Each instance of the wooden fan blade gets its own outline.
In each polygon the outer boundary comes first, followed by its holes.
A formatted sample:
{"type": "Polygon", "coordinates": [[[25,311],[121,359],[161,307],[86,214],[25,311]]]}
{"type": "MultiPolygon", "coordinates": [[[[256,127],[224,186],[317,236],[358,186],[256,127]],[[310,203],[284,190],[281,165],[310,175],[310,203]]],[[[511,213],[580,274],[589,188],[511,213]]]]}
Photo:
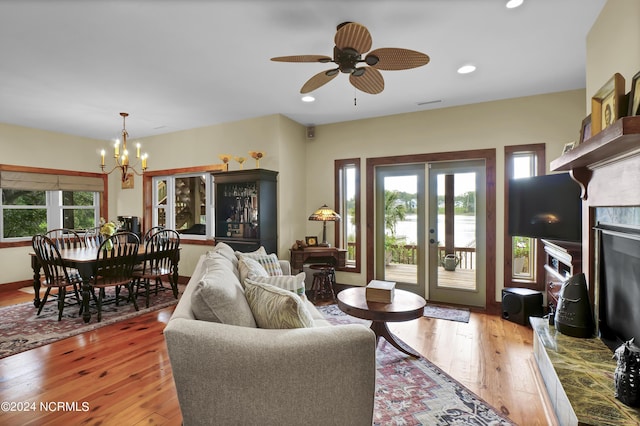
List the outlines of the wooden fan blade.
{"type": "Polygon", "coordinates": [[[332,58],[328,56],[322,55],[296,55],[292,56],[287,56],[277,57],[271,58],[272,61],[285,62],[331,62],[332,58]]]}
{"type": "Polygon", "coordinates": [[[384,80],[381,73],[377,70],[373,68],[369,67],[364,67],[364,73],[360,76],[350,75],[349,79],[352,85],[358,89],[366,93],[373,94],[378,94],[384,90],[384,80]]]}
{"type": "Polygon", "coordinates": [[[372,45],[372,38],[367,28],[360,24],[356,23],[348,23],[337,30],[334,40],[336,46],[341,50],[348,48],[354,49],[356,51],[360,54],[364,53],[370,50],[372,45]]]}
{"type": "Polygon", "coordinates": [[[332,73],[329,71],[334,71],[336,70],[327,70],[319,73],[310,78],[301,88],[300,93],[305,94],[317,89],[330,81],[336,77],[339,73],[338,71],[332,73]]]}
{"type": "Polygon", "coordinates": [[[366,58],[377,57],[379,61],[371,66],[380,70],[401,70],[413,68],[425,65],[430,61],[429,56],[423,53],[407,49],[397,48],[381,48],[370,52],[366,58]]]}

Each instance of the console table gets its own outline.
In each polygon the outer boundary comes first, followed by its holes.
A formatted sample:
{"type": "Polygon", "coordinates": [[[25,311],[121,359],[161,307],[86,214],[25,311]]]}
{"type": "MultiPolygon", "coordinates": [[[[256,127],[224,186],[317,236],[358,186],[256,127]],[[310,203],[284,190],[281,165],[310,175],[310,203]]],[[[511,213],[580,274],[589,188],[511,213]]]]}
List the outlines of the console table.
{"type": "Polygon", "coordinates": [[[640,423],[640,410],[625,405],[614,397],[614,383],[613,378],[616,362],[612,357],[612,351],[598,338],[587,339],[570,337],[560,333],[544,319],[531,317],[530,321],[533,329],[533,338],[534,356],[559,424],[563,425],[636,425],[640,423]]]}
{"type": "Polygon", "coordinates": [[[331,264],[337,268],[345,267],[347,250],[334,247],[304,247],[306,248],[296,250],[290,249],[291,265],[292,269],[301,270],[305,263],[326,263],[331,264]]]}

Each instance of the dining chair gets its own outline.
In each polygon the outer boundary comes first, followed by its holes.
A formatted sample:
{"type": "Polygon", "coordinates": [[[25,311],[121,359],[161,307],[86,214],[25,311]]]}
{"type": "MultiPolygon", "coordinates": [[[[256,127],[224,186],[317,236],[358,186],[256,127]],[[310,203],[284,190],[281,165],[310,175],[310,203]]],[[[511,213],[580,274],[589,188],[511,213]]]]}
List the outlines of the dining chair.
{"type": "Polygon", "coordinates": [[[55,244],[58,249],[80,248],[84,246],[84,241],[82,237],[75,230],[67,228],[58,228],[46,231],[44,235],[50,238],[55,244]]]}
{"type": "Polygon", "coordinates": [[[164,287],[162,284],[162,278],[166,277],[171,287],[175,298],[178,299],[178,292],[177,281],[174,277],[174,273],[179,257],[180,235],[174,230],[163,229],[152,234],[145,244],[145,249],[144,260],[141,266],[136,267],[134,274],[136,286],[136,294],[140,293],[140,287],[144,284],[144,291],[146,307],[149,307],[150,288],[152,280],[155,284],[155,294],[157,295],[159,289],[164,287]]]}
{"type": "Polygon", "coordinates": [[[92,277],[90,283],[91,291],[97,306],[97,318],[99,323],[102,318],[102,307],[105,297],[105,289],[109,287],[115,287],[115,304],[118,305],[121,298],[120,291],[122,287],[126,287],[128,291],[128,295],[127,300],[132,300],[137,312],[138,306],[134,296],[133,281],[133,271],[138,254],[140,243],[138,236],[131,232],[119,232],[111,236],[105,238],[100,245],[96,256],[96,260],[92,277]],[[97,297],[94,291],[98,290],[97,297]]]}
{"type": "Polygon", "coordinates": [[[99,247],[104,237],[100,233],[101,226],[96,227],[87,229],[84,234],[84,246],[88,248],[95,248],[99,247]]]}
{"type": "Polygon", "coordinates": [[[146,243],[154,234],[158,232],[167,229],[163,226],[155,226],[146,231],[146,232],[143,237],[143,243],[146,243]]]}
{"type": "Polygon", "coordinates": [[[52,288],[57,288],[58,314],[58,321],[61,320],[66,301],[66,291],[68,287],[72,288],[77,304],[80,304],[80,300],[78,286],[82,284],[82,281],[77,273],[70,273],[64,264],[55,241],[44,235],[39,234],[32,237],[32,246],[39,262],[44,272],[44,277],[41,278],[40,283],[42,287],[46,288],[44,296],[40,303],[37,315],[40,315],[41,311],[46,303],[52,288]]]}

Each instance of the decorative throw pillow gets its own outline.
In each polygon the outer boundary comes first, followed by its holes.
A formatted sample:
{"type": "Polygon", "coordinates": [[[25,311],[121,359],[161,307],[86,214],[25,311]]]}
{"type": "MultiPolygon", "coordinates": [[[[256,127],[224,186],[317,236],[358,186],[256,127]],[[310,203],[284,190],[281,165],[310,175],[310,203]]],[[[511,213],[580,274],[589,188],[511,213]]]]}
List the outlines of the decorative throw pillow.
{"type": "Polygon", "coordinates": [[[240,282],[244,287],[245,280],[248,278],[254,279],[260,277],[269,277],[269,275],[263,266],[258,262],[250,257],[242,256],[238,263],[239,276],[240,282]]]}
{"type": "Polygon", "coordinates": [[[247,278],[245,285],[245,293],[247,301],[259,328],[279,329],[302,328],[312,327],[313,323],[313,318],[300,297],[292,292],[269,284],[260,283],[247,278]]]}
{"type": "Polygon", "coordinates": [[[221,323],[255,328],[256,324],[240,283],[234,274],[226,267],[219,264],[210,266],[197,285],[193,292],[191,299],[194,316],[199,320],[209,321],[221,323]]]}
{"type": "Polygon", "coordinates": [[[283,274],[277,255],[272,253],[268,255],[256,254],[242,254],[240,257],[241,259],[245,257],[256,260],[257,262],[261,264],[270,276],[282,276],[283,274]]]}
{"type": "Polygon", "coordinates": [[[293,277],[293,275],[273,276],[262,276],[250,277],[253,281],[261,283],[270,284],[283,289],[291,291],[301,296],[305,296],[305,272],[301,272],[293,277]]]}

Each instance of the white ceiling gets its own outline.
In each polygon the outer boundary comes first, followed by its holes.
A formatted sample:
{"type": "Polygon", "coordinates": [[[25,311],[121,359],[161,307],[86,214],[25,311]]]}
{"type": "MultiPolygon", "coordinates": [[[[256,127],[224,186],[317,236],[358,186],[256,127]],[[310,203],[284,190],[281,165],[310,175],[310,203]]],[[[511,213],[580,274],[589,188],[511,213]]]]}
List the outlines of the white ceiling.
{"type": "Polygon", "coordinates": [[[283,0],[277,1],[227,0],[0,0],[0,122],[101,139],[112,139],[121,129],[120,111],[130,112],[126,127],[133,138],[165,133],[277,113],[281,113],[304,125],[322,124],[581,88],[585,87],[585,38],[606,0],[527,0],[519,9],[505,9],[506,0],[342,0],[283,0]],[[303,54],[332,55],[336,25],[346,20],[364,24],[373,36],[373,48],[398,47],[421,51],[432,57],[429,65],[405,71],[382,71],[386,89],[379,95],[356,93],[344,74],[312,93],[318,99],[312,104],[302,103],[299,90],[307,79],[334,64],[271,62],[270,57],[303,54]],[[457,75],[457,67],[469,63],[478,66],[475,74],[457,75]]]}

